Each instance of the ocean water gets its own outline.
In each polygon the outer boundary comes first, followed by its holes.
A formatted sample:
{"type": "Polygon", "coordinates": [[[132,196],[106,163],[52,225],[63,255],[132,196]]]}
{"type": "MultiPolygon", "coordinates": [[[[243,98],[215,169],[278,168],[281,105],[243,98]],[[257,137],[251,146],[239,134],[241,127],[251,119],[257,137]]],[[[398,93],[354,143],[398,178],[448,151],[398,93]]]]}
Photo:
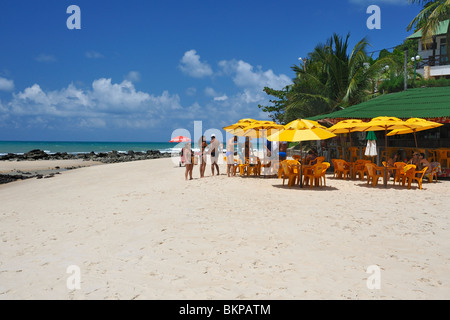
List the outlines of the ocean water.
{"type": "MultiPolygon", "coordinates": [[[[38,149],[50,154],[66,152],[70,154],[88,153],[92,152],[97,153],[103,153],[110,152],[114,150],[121,153],[125,153],[131,150],[135,152],[145,152],[148,150],[158,150],[163,153],[179,153],[184,145],[184,143],[154,142],[76,142],[44,141],[0,141],[0,157],[9,153],[19,154],[23,154],[32,150],[38,149]]],[[[192,143],[191,146],[194,153],[199,151],[197,144],[192,143]]],[[[254,151],[257,152],[260,147],[254,142],[254,151]]],[[[222,143],[223,150],[224,154],[226,150],[226,143],[222,143]]]]}
{"type": "Polygon", "coordinates": [[[131,150],[137,152],[144,152],[148,150],[158,150],[161,152],[181,152],[182,144],[162,142],[69,142],[47,141],[0,141],[0,156],[9,153],[22,154],[35,149],[39,149],[51,154],[59,152],[65,152],[73,154],[95,152],[93,153],[108,152],[115,150],[118,152],[127,152],[131,150]]]}

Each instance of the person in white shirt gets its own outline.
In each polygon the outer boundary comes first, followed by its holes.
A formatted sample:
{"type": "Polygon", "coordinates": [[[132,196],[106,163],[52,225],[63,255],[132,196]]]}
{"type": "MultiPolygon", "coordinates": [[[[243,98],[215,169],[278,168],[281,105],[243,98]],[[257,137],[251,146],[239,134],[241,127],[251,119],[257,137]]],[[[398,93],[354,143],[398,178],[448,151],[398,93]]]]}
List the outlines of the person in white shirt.
{"type": "Polygon", "coordinates": [[[191,143],[188,143],[184,146],[183,151],[183,155],[185,163],[185,169],[186,167],[185,174],[185,180],[188,180],[188,176],[189,176],[189,180],[192,180],[192,174],[194,163],[194,155],[191,149],[191,143]]]}
{"type": "Polygon", "coordinates": [[[217,170],[217,175],[219,175],[219,171],[218,160],[220,150],[220,142],[216,139],[214,134],[211,135],[211,140],[209,146],[208,153],[210,154],[211,158],[211,170],[213,177],[214,175],[214,168],[218,169],[217,170]]]}
{"type": "Polygon", "coordinates": [[[237,140],[237,136],[232,137],[234,138],[229,139],[226,146],[227,150],[226,154],[227,160],[227,174],[229,178],[232,174],[234,177],[235,173],[234,168],[234,149],[238,139],[237,140]]]}

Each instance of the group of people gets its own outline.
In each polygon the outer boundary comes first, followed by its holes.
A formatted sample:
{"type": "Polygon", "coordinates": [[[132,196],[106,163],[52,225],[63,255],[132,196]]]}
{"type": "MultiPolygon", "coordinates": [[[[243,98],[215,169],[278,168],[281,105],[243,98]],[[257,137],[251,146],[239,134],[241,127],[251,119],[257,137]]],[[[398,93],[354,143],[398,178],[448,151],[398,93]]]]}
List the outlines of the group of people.
{"type": "MultiPolygon", "coordinates": [[[[211,161],[211,172],[213,176],[220,174],[218,162],[222,147],[220,142],[213,133],[209,146],[204,135],[198,141],[198,145],[200,150],[198,156],[198,161],[200,176],[200,178],[205,177],[205,173],[207,162],[207,157],[209,154],[211,161]]],[[[238,136],[234,136],[227,141],[226,148],[227,176],[235,176],[235,161],[234,156],[238,156],[244,163],[246,159],[256,159],[257,157],[254,153],[253,144],[247,136],[244,143],[238,143],[238,136]]],[[[187,143],[182,150],[181,156],[182,156],[186,167],[185,176],[186,180],[191,180],[195,162],[195,155],[191,148],[191,144],[187,143]]],[[[266,149],[266,153],[270,159],[272,153],[279,152],[280,161],[286,159],[287,146],[286,142],[273,142],[268,142],[266,149]]]]}
{"type": "MultiPolygon", "coordinates": [[[[424,169],[426,166],[425,176],[427,176],[432,173],[433,168],[437,167],[441,167],[439,162],[432,162],[430,163],[426,158],[424,153],[414,152],[410,160],[405,159],[406,164],[411,164],[415,165],[417,170],[420,171],[424,169]]],[[[387,164],[387,166],[391,166],[390,167],[394,166],[395,161],[396,162],[401,161],[402,157],[402,153],[399,151],[395,153],[388,159],[387,164]]],[[[392,174],[389,170],[388,172],[389,176],[392,174]]]]}
{"type": "MultiPolygon", "coordinates": [[[[200,177],[203,178],[205,175],[207,160],[207,155],[210,155],[211,161],[211,172],[214,177],[216,168],[218,176],[220,174],[219,170],[218,161],[221,149],[220,142],[216,138],[214,134],[212,134],[210,144],[207,144],[205,136],[203,136],[199,139],[198,144],[200,151],[198,159],[200,173],[200,177]]],[[[185,180],[191,180],[193,179],[192,175],[195,162],[195,157],[194,153],[191,148],[191,143],[188,143],[183,147],[181,156],[183,157],[185,165],[185,180]]]]}

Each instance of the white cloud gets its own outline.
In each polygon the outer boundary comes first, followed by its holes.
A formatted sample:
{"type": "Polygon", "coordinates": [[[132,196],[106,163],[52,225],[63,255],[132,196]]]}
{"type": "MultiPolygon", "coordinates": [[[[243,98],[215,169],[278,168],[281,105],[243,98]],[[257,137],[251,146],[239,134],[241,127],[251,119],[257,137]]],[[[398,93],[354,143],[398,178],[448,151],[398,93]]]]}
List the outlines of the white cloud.
{"type": "Polygon", "coordinates": [[[204,91],[206,96],[213,97],[213,100],[216,101],[224,101],[228,99],[228,96],[225,94],[221,94],[217,93],[214,89],[210,87],[206,87],[204,91]]]}
{"type": "Polygon", "coordinates": [[[7,79],[2,77],[0,77],[0,91],[12,91],[14,88],[14,81],[12,80],[7,79]]]}
{"type": "Polygon", "coordinates": [[[228,97],[226,94],[221,96],[215,97],[214,96],[214,101],[225,101],[229,98],[228,97]]]}
{"type": "Polygon", "coordinates": [[[126,80],[119,84],[113,84],[111,80],[103,78],[94,81],[92,85],[93,89],[91,95],[97,103],[97,105],[103,109],[112,109],[114,110],[123,108],[124,110],[137,108],[143,103],[150,100],[150,95],[146,93],[136,91],[133,84],[130,81],[126,80]]]}
{"type": "Polygon", "coordinates": [[[130,71],[125,77],[125,79],[135,83],[140,81],[141,80],[141,76],[140,72],[136,71],[130,71]]]}
{"type": "Polygon", "coordinates": [[[258,104],[267,105],[270,98],[263,90],[265,86],[277,89],[281,89],[292,83],[291,79],[287,76],[283,74],[276,74],[271,70],[265,70],[261,67],[254,67],[245,61],[233,59],[233,60],[219,61],[220,75],[231,79],[235,85],[235,90],[231,89],[224,93],[217,90],[211,87],[206,87],[204,90],[205,95],[214,98],[200,108],[197,112],[197,120],[204,120],[215,127],[220,128],[240,119],[247,117],[258,119],[267,119],[268,115],[262,112],[257,106],[258,104]]]}
{"type": "Polygon", "coordinates": [[[75,126],[90,127],[131,127],[136,128],[147,127],[163,119],[174,111],[182,109],[178,95],[171,95],[167,90],[158,96],[136,90],[133,84],[126,80],[120,83],[113,83],[111,79],[101,78],[93,81],[92,87],[86,90],[80,89],[71,84],[66,88],[53,91],[44,91],[37,83],[21,92],[13,94],[13,99],[6,105],[0,105],[1,109],[6,109],[7,114],[18,117],[28,118],[31,125],[30,117],[41,117],[50,122],[54,121],[72,122],[75,126]]]}
{"type": "Polygon", "coordinates": [[[186,89],[185,93],[189,96],[194,96],[196,94],[197,90],[195,87],[190,87],[186,89]]]}
{"type": "Polygon", "coordinates": [[[85,56],[89,59],[97,59],[104,58],[104,57],[101,53],[94,51],[89,51],[85,53],[85,56]]]}
{"type": "Polygon", "coordinates": [[[179,67],[182,72],[192,77],[196,78],[200,78],[208,76],[212,76],[213,72],[209,64],[205,62],[200,61],[200,57],[195,50],[190,50],[185,52],[180,62],[179,67]]]}
{"type": "Polygon", "coordinates": [[[204,91],[205,95],[213,97],[217,96],[217,95],[216,91],[212,88],[210,87],[206,87],[204,91]]]}
{"type": "Polygon", "coordinates": [[[35,58],[36,61],[46,63],[56,62],[57,60],[55,56],[50,54],[45,54],[43,53],[39,55],[35,58]]]}
{"type": "Polygon", "coordinates": [[[277,90],[281,89],[287,85],[292,83],[290,78],[283,74],[277,75],[270,69],[264,72],[259,65],[256,69],[248,63],[241,60],[233,60],[225,61],[219,61],[219,65],[225,73],[232,76],[235,84],[240,87],[247,88],[257,88],[261,90],[266,86],[277,90]]]}

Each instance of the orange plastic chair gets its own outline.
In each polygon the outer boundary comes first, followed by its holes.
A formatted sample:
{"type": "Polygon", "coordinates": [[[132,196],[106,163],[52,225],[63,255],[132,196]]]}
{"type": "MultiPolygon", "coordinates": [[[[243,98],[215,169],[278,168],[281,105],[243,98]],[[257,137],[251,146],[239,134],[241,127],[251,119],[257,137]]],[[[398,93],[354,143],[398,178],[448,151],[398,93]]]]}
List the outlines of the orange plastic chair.
{"type": "Polygon", "coordinates": [[[383,174],[378,174],[376,168],[377,166],[373,163],[366,163],[365,166],[367,170],[367,184],[369,184],[372,179],[372,186],[374,187],[377,185],[378,181],[378,179],[383,177],[383,174]]]}
{"type": "Polygon", "coordinates": [[[300,180],[300,173],[301,165],[300,161],[293,159],[295,160],[286,160],[287,163],[290,168],[291,168],[292,172],[296,174],[297,176],[297,180],[299,184],[300,180]]]}
{"type": "Polygon", "coordinates": [[[281,165],[283,169],[283,185],[285,184],[285,180],[288,179],[288,186],[291,187],[294,185],[298,175],[292,169],[287,162],[288,161],[282,161],[281,165]]]}
{"type": "Polygon", "coordinates": [[[366,163],[371,163],[371,161],[369,160],[357,160],[355,163],[354,167],[355,173],[355,177],[357,176],[361,179],[359,180],[364,180],[365,175],[367,175],[367,170],[365,166],[366,163]]]}
{"type": "Polygon", "coordinates": [[[328,169],[331,165],[330,163],[326,162],[322,162],[323,165],[325,165],[325,169],[322,171],[321,178],[323,181],[323,186],[326,186],[326,173],[328,169]]]}
{"type": "MultiPolygon", "coordinates": [[[[279,179],[282,178],[283,174],[283,169],[280,161],[276,160],[274,163],[274,167],[273,170],[277,172],[277,175],[279,179]]],[[[283,161],[285,161],[284,159],[283,161]]]]}
{"type": "Polygon", "coordinates": [[[247,167],[247,176],[253,175],[255,176],[259,176],[261,171],[260,169],[261,163],[259,158],[257,156],[256,161],[253,158],[251,162],[250,160],[247,167]]]}
{"type": "Polygon", "coordinates": [[[327,166],[325,164],[321,163],[313,166],[311,171],[305,174],[304,177],[304,185],[307,185],[309,181],[310,188],[312,188],[313,184],[317,184],[317,181],[322,188],[322,173],[326,170],[327,166]]]}
{"type": "Polygon", "coordinates": [[[243,176],[247,174],[248,170],[249,163],[248,161],[250,160],[246,159],[244,164],[242,161],[243,160],[239,160],[240,163],[239,163],[238,167],[240,175],[241,176],[243,176]]]}
{"type": "Polygon", "coordinates": [[[414,169],[414,173],[409,180],[408,185],[408,189],[412,188],[411,187],[411,182],[416,181],[418,184],[420,191],[422,188],[422,184],[423,178],[428,167],[424,167],[422,170],[418,171],[415,171],[414,169]],[[416,175],[419,174],[419,176],[416,175]]]}
{"type": "Polygon", "coordinates": [[[394,176],[394,180],[393,185],[394,183],[394,186],[397,181],[400,185],[400,181],[402,181],[405,174],[404,168],[407,164],[403,162],[395,162],[394,165],[396,168],[394,176]]]}
{"type": "Polygon", "coordinates": [[[402,186],[405,186],[406,181],[408,181],[409,187],[412,180],[412,178],[415,174],[416,165],[408,164],[403,167],[403,171],[404,173],[402,177],[402,186]]]}
{"type": "Polygon", "coordinates": [[[342,178],[345,179],[350,176],[350,165],[344,160],[340,159],[336,159],[335,162],[336,167],[336,171],[338,178],[342,178]]]}
{"type": "Polygon", "coordinates": [[[325,157],[321,156],[319,157],[317,157],[316,160],[316,164],[319,164],[325,161],[325,157]]]}
{"type": "Polygon", "coordinates": [[[331,163],[333,164],[333,171],[334,169],[333,176],[335,178],[337,178],[338,174],[337,176],[337,166],[335,162],[337,159],[331,159],[331,163]]]}

